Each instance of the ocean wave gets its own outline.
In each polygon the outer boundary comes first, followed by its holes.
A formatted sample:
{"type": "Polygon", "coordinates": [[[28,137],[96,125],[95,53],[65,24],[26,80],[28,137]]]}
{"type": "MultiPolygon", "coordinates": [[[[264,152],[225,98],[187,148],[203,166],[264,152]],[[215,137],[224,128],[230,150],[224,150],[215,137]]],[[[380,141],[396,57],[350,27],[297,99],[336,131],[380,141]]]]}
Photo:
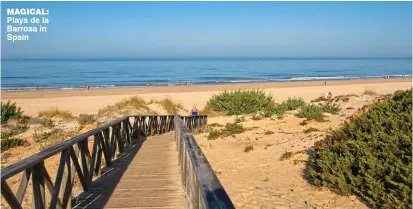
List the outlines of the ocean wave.
{"type": "MultiPolygon", "coordinates": [[[[283,78],[258,79],[254,78],[232,77],[226,77],[232,79],[219,80],[221,79],[213,80],[201,79],[196,81],[186,80],[182,80],[179,82],[173,82],[169,80],[165,80],[161,79],[157,80],[143,80],[132,82],[126,82],[114,84],[102,84],[92,85],[88,86],[92,89],[119,88],[146,87],[147,83],[151,86],[175,86],[191,84],[198,85],[228,84],[231,83],[248,83],[271,82],[284,82],[307,81],[339,80],[369,79],[375,79],[384,77],[384,75],[369,75],[367,76],[306,76],[283,78]]],[[[82,85],[39,85],[39,90],[64,90],[83,89],[86,87],[82,85]]],[[[31,86],[6,86],[1,88],[1,92],[22,91],[36,91],[36,84],[31,86]]],[[[390,76],[390,78],[411,77],[413,76],[410,74],[395,74],[390,76]]]]}

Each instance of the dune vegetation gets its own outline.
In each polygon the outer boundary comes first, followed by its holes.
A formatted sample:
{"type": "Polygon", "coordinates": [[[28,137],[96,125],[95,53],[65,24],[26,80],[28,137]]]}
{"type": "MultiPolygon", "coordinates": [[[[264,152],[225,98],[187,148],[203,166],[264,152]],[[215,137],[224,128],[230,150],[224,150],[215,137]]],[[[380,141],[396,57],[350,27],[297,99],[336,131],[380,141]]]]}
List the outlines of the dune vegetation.
{"type": "Polygon", "coordinates": [[[316,143],[314,154],[308,164],[308,175],[312,183],[316,185],[329,187],[340,194],[355,194],[374,208],[412,208],[412,91],[410,90],[395,95],[390,99],[375,103],[363,114],[354,118],[339,129],[334,131],[332,135],[316,143]]]}

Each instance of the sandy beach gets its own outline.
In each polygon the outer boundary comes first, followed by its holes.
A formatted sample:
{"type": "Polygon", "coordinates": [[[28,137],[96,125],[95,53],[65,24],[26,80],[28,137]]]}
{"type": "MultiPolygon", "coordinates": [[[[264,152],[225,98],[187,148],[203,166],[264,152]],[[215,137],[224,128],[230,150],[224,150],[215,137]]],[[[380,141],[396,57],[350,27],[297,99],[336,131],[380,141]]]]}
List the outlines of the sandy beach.
{"type": "MultiPolygon", "coordinates": [[[[341,109],[339,113],[335,115],[327,114],[325,122],[310,121],[302,126],[303,118],[295,117],[296,111],[288,111],[283,119],[265,118],[257,120],[250,115],[245,115],[245,121],[240,123],[248,130],[243,133],[211,140],[207,138],[208,132],[194,135],[227,192],[237,208],[342,208],[368,208],[362,201],[355,196],[341,196],[325,188],[319,188],[310,184],[305,176],[305,164],[309,156],[307,151],[318,141],[326,137],[333,130],[338,128],[349,118],[384,95],[393,93],[398,90],[406,90],[412,88],[412,81],[410,77],[405,79],[387,79],[336,81],[320,82],[271,83],[197,86],[159,87],[63,91],[13,92],[2,92],[2,101],[10,100],[22,108],[24,114],[29,115],[37,119],[39,111],[54,108],[71,112],[75,116],[82,113],[91,113],[95,114],[101,109],[133,96],[139,96],[148,102],[168,98],[181,104],[185,110],[179,110],[179,115],[188,114],[194,103],[200,110],[204,107],[211,96],[225,90],[244,89],[261,89],[273,95],[276,102],[280,102],[290,97],[301,97],[308,102],[328,92],[332,93],[333,97],[347,95],[348,101],[339,103],[341,109]],[[279,158],[286,152],[294,153],[290,159],[283,160],[279,158]],[[315,131],[308,133],[304,131],[312,127],[315,131]],[[252,147],[251,152],[244,151],[247,146],[252,147]],[[371,93],[365,95],[366,90],[371,93]]],[[[53,144],[67,139],[95,128],[98,124],[79,125],[76,120],[64,120],[54,117],[52,127],[46,127],[40,124],[31,124],[29,130],[17,136],[28,140],[29,145],[12,148],[2,153],[2,166],[7,166],[36,153],[53,144]],[[55,140],[39,142],[36,133],[50,133],[57,130],[59,134],[55,140]]],[[[208,124],[219,124],[222,128],[225,124],[234,122],[236,117],[232,116],[222,116],[208,118],[208,124]]],[[[45,161],[48,171],[54,175],[58,167],[58,156],[54,156],[45,161]]],[[[167,114],[161,105],[154,103],[147,106],[160,114],[167,114]]],[[[8,179],[13,191],[17,191],[19,175],[8,179]]],[[[102,123],[112,120],[120,115],[114,115],[110,117],[98,119],[102,123]]],[[[24,203],[26,208],[30,208],[30,190],[24,203]]],[[[119,114],[128,114],[123,111],[119,114]]],[[[78,184],[76,189],[80,189],[78,184]]]]}
{"type": "Polygon", "coordinates": [[[323,95],[328,92],[332,92],[332,95],[359,94],[367,90],[372,90],[379,93],[386,94],[392,93],[397,90],[411,88],[412,82],[412,78],[401,78],[397,79],[379,79],[357,80],[333,81],[327,81],[326,87],[324,81],[292,82],[268,83],[235,84],[229,85],[200,85],[157,87],[100,89],[80,90],[63,90],[12,92],[2,92],[2,101],[13,100],[29,115],[36,116],[39,111],[50,108],[56,108],[70,111],[76,115],[82,113],[95,113],[100,109],[104,107],[115,103],[125,98],[133,96],[140,96],[146,100],[155,99],[162,99],[167,97],[182,104],[185,109],[191,109],[194,104],[200,109],[203,108],[210,97],[215,94],[225,90],[248,89],[261,89],[273,95],[276,102],[280,102],[290,97],[301,97],[307,101],[323,95]]]}

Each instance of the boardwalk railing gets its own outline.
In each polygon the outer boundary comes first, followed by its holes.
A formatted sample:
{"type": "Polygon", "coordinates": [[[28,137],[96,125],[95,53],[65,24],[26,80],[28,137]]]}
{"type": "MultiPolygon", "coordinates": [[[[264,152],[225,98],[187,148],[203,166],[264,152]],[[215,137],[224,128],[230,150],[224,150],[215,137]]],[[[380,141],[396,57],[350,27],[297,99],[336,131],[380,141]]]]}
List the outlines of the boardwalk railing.
{"type": "MultiPolygon", "coordinates": [[[[84,192],[89,189],[93,180],[93,176],[99,176],[102,167],[111,165],[112,161],[117,158],[117,154],[124,152],[125,147],[131,143],[132,139],[136,139],[140,135],[149,135],[162,134],[173,130],[178,124],[177,136],[185,136],[190,130],[198,128],[207,123],[207,116],[183,117],[168,115],[134,115],[123,117],[68,140],[50,147],[34,155],[2,169],[1,178],[1,192],[3,197],[11,208],[15,209],[23,208],[23,202],[30,179],[32,184],[31,192],[33,208],[39,209],[48,208],[71,208],[74,198],[72,194],[73,187],[75,183],[75,175],[84,192]],[[60,156],[57,172],[51,177],[45,166],[45,160],[55,156],[60,156]],[[20,183],[16,193],[15,194],[5,180],[21,174],[20,183]],[[45,190],[45,186],[49,192],[47,196],[45,190]],[[51,178],[55,176],[54,181],[51,178]]],[[[186,155],[193,163],[200,159],[198,155],[193,155],[191,150],[199,150],[198,146],[194,140],[189,143],[184,137],[185,153],[190,153],[186,155]],[[195,147],[195,149],[188,149],[191,147],[195,147]]],[[[200,183],[193,186],[194,184],[183,183],[186,185],[191,185],[191,188],[204,188],[204,182],[203,176],[199,175],[198,167],[192,165],[191,170],[185,170],[186,173],[194,173],[200,183]]],[[[209,201],[208,196],[203,196],[208,190],[199,189],[201,197],[199,205],[208,205],[209,201]]],[[[210,178],[212,186],[221,185],[210,167],[207,161],[201,161],[209,166],[209,171],[214,178],[210,178]]],[[[209,181],[209,175],[206,175],[204,180],[209,181]]],[[[221,207],[215,207],[213,203],[210,208],[223,208],[221,207]]],[[[198,208],[191,206],[194,204],[188,204],[190,208],[198,208]]],[[[230,202],[224,190],[226,199],[230,202]]],[[[212,201],[220,200],[218,197],[212,201]]]]}
{"type": "Polygon", "coordinates": [[[181,180],[186,190],[186,206],[190,209],[230,209],[235,208],[208,161],[190,131],[206,124],[208,118],[185,118],[182,120],[179,116],[175,116],[174,122],[175,124],[175,134],[179,156],[179,161],[181,172],[181,180]]]}

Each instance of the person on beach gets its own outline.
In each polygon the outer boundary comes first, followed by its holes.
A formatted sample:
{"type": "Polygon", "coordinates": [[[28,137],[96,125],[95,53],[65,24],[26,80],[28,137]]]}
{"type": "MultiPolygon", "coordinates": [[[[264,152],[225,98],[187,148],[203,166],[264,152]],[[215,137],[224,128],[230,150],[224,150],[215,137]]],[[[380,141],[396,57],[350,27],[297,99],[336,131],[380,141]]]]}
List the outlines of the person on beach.
{"type": "Polygon", "coordinates": [[[325,94],[324,100],[327,104],[328,102],[330,97],[331,99],[332,95],[332,94],[333,93],[329,92],[325,94]]]}
{"type": "Polygon", "coordinates": [[[38,85],[36,88],[36,91],[40,90],[39,89],[38,85]]]}
{"type": "Polygon", "coordinates": [[[195,105],[194,105],[191,112],[192,114],[192,116],[198,116],[199,112],[195,105]]]}

